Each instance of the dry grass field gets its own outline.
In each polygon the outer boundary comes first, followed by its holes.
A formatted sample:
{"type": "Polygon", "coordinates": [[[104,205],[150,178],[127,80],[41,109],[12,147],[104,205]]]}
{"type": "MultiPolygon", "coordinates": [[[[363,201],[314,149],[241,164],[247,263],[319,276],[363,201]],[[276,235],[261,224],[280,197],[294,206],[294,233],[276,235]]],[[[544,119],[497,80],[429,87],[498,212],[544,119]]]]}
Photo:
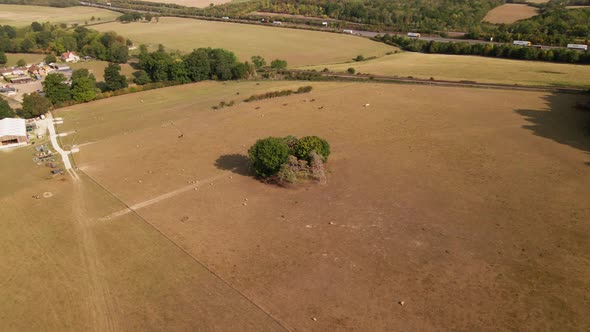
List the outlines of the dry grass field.
{"type": "Polygon", "coordinates": [[[10,67],[15,66],[19,59],[23,59],[29,64],[37,63],[42,62],[45,56],[44,54],[38,54],[18,53],[6,53],[7,59],[8,60],[6,65],[4,66],[10,67]]]}
{"type": "Polygon", "coordinates": [[[85,7],[79,7],[59,8],[38,6],[18,5],[8,5],[0,4],[0,24],[4,25],[19,26],[23,26],[28,25],[35,21],[40,22],[64,23],[71,24],[84,24],[85,20],[90,22],[92,16],[103,21],[112,21],[122,14],[116,12],[97,8],[85,7]]]}
{"type": "Polygon", "coordinates": [[[200,47],[216,47],[225,48],[234,52],[242,61],[249,60],[252,55],[260,55],[266,58],[268,62],[276,58],[287,60],[290,66],[296,66],[335,63],[348,61],[360,54],[366,57],[373,56],[381,56],[396,48],[362,38],[341,34],[332,34],[313,31],[267,27],[244,24],[205,21],[177,18],[162,18],[159,23],[133,23],[129,24],[113,23],[94,26],[98,31],[114,31],[131,39],[136,44],[147,44],[155,47],[159,44],[163,44],[168,48],[188,52],[200,47]]]}
{"type": "MultiPolygon", "coordinates": [[[[24,248],[31,225],[67,232],[69,226],[79,231],[38,249],[39,254],[55,245],[67,254],[76,251],[80,236],[94,239],[96,249],[86,248],[90,258],[69,276],[68,284],[86,276],[84,265],[103,273],[65,295],[77,308],[94,305],[102,309],[93,318],[116,329],[139,328],[172,321],[187,329],[192,318],[192,329],[210,329],[211,320],[201,321],[193,306],[209,309],[209,315],[223,315],[234,298],[210,294],[207,299],[223,301],[210,308],[200,297],[209,281],[190,279],[200,268],[181,251],[197,259],[290,330],[519,330],[589,330],[590,230],[590,186],[587,178],[590,144],[583,125],[589,116],[573,109],[575,102],[588,97],[528,92],[362,83],[313,83],[313,93],[238,105],[215,112],[209,106],[261,92],[299,86],[302,82],[221,83],[207,82],[123,96],[68,108],[56,113],[66,121],[60,131],[78,130],[66,138],[81,145],[76,159],[89,195],[80,200],[90,205],[82,225],[47,218],[41,222],[15,222],[8,232],[25,232],[10,243],[24,248]],[[257,181],[249,174],[244,157],[249,146],[262,136],[321,135],[332,144],[327,185],[305,185],[295,188],[280,188],[257,181]],[[95,200],[90,178],[113,195],[95,200]],[[97,292],[98,304],[81,302],[82,291],[97,292]],[[138,206],[135,213],[126,213],[115,197],[128,206],[138,206]],[[180,250],[164,240],[164,236],[179,246],[180,250]]],[[[39,256],[14,250],[7,267],[39,256]]],[[[258,316],[249,321],[274,327],[258,316]]],[[[35,234],[45,242],[48,233],[40,229],[35,234]]],[[[19,287],[28,295],[30,287],[19,287]]],[[[55,299],[57,313],[62,304],[55,299]]],[[[49,257],[60,257],[54,250],[49,257]]]]}
{"type": "Polygon", "coordinates": [[[487,22],[499,24],[508,24],[513,23],[519,20],[526,19],[534,16],[538,14],[538,9],[534,7],[524,4],[506,4],[496,7],[489,11],[483,19],[484,22],[487,22]]]}
{"type": "MultiPolygon", "coordinates": [[[[104,70],[108,65],[108,61],[92,61],[73,63],[68,65],[73,69],[85,68],[96,77],[97,81],[104,81],[104,70]]],[[[120,64],[121,68],[121,73],[127,77],[132,78],[132,74],[135,70],[128,64],[120,64]]]]}
{"type": "Polygon", "coordinates": [[[590,66],[528,61],[523,61],[482,57],[414,53],[410,51],[386,56],[373,60],[361,62],[355,62],[326,66],[312,66],[307,68],[321,70],[326,67],[331,70],[344,72],[351,67],[355,68],[357,72],[379,75],[395,75],[403,77],[412,76],[412,77],[428,79],[432,77],[439,80],[450,80],[457,81],[466,80],[487,83],[515,84],[543,86],[563,86],[590,87],[590,66]]]}

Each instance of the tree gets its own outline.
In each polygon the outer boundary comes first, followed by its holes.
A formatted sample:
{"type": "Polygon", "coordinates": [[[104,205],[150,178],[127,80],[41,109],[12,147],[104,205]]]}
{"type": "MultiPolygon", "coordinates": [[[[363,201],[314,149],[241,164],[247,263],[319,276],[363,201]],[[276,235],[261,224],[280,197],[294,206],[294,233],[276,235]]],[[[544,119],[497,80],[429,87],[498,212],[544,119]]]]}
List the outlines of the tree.
{"type": "Polygon", "coordinates": [[[151,22],[151,21],[153,17],[154,16],[148,13],[146,13],[145,15],[144,13],[144,18],[148,23],[151,22]]]}
{"type": "Polygon", "coordinates": [[[16,64],[17,64],[18,67],[22,67],[26,66],[27,63],[26,62],[24,59],[19,59],[16,64]]]}
{"type": "Polygon", "coordinates": [[[6,54],[2,51],[0,49],[0,65],[2,65],[6,64],[8,60],[6,54]]]}
{"type": "Polygon", "coordinates": [[[315,151],[322,157],[324,162],[327,161],[328,157],[330,154],[330,146],[327,141],[323,139],[316,136],[307,136],[300,139],[299,140],[293,149],[296,157],[306,160],[311,161],[311,152],[315,151]]]}
{"type": "Polygon", "coordinates": [[[57,59],[55,55],[53,54],[48,54],[44,59],[45,63],[50,64],[48,63],[53,63],[57,62],[57,59]]]}
{"type": "Polygon", "coordinates": [[[0,119],[9,118],[16,116],[14,112],[6,100],[0,98],[0,119]]]}
{"type": "Polygon", "coordinates": [[[273,137],[270,137],[258,140],[248,151],[249,157],[256,174],[262,177],[269,177],[278,173],[282,165],[287,162],[289,154],[289,148],[284,139],[273,137]]]}
{"type": "Polygon", "coordinates": [[[350,68],[347,69],[347,72],[350,74],[355,74],[356,71],[355,68],[350,67],[350,68]]]}
{"type": "Polygon", "coordinates": [[[194,51],[185,57],[184,61],[186,65],[188,76],[191,80],[196,82],[209,79],[211,71],[211,67],[208,54],[206,50],[201,48],[194,51]]]}
{"type": "Polygon", "coordinates": [[[254,65],[256,69],[260,69],[266,66],[266,62],[264,58],[260,56],[253,56],[252,55],[251,60],[254,65]]]}
{"type": "Polygon", "coordinates": [[[31,25],[32,30],[35,32],[39,32],[44,30],[43,26],[39,23],[37,22],[33,22],[31,25]]]}
{"type": "Polygon", "coordinates": [[[151,82],[150,78],[146,71],[144,70],[140,70],[133,73],[134,78],[133,81],[133,82],[139,85],[143,85],[151,82]]]}
{"type": "Polygon", "coordinates": [[[73,99],[79,102],[88,102],[94,100],[96,97],[96,80],[94,76],[85,68],[81,68],[73,71],[72,76],[72,87],[71,91],[73,99]]]}
{"type": "Polygon", "coordinates": [[[287,67],[287,61],[278,59],[276,59],[271,62],[271,68],[276,69],[286,69],[287,67]]]}
{"type": "Polygon", "coordinates": [[[71,94],[68,86],[65,84],[66,78],[63,74],[59,73],[49,73],[46,77],[43,83],[43,89],[48,99],[54,104],[71,100],[71,94]]]}
{"type": "Polygon", "coordinates": [[[124,88],[128,86],[127,81],[125,76],[120,74],[121,69],[120,65],[114,63],[110,63],[105,69],[104,73],[105,85],[106,91],[112,91],[124,88]]]}
{"type": "Polygon", "coordinates": [[[20,115],[25,118],[33,118],[39,116],[48,112],[51,106],[51,101],[35,92],[31,94],[25,94],[23,98],[22,109],[20,115]]]}
{"type": "Polygon", "coordinates": [[[122,63],[126,63],[128,59],[128,48],[127,46],[120,43],[115,43],[110,46],[109,50],[110,54],[109,60],[113,62],[122,63]]]}

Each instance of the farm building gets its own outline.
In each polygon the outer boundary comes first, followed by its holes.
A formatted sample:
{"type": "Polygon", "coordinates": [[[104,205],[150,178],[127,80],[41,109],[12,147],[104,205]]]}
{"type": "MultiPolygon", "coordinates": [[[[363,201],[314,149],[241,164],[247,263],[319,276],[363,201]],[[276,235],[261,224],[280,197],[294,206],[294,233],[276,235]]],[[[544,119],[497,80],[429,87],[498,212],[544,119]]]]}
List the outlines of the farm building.
{"type": "Polygon", "coordinates": [[[61,60],[67,62],[75,62],[73,63],[80,61],[80,58],[76,53],[72,52],[66,52],[61,55],[61,60]]]}
{"type": "Polygon", "coordinates": [[[28,141],[26,131],[26,124],[24,119],[12,118],[5,118],[0,121],[0,149],[19,146],[26,145],[28,141]]]}

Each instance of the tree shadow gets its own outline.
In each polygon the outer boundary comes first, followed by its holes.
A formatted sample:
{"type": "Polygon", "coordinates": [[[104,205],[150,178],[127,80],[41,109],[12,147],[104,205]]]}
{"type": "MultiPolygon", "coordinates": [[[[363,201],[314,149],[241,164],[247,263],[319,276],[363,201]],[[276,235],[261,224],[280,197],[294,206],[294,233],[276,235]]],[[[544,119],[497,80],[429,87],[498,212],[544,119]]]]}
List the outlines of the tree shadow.
{"type": "MultiPolygon", "coordinates": [[[[561,144],[565,144],[590,154],[590,110],[583,110],[576,107],[576,103],[585,103],[590,100],[590,96],[586,94],[552,94],[544,98],[547,100],[547,109],[519,109],[514,111],[523,116],[530,123],[522,128],[532,131],[534,135],[550,139],[561,144]]],[[[590,162],[584,163],[590,166],[590,162]]]]}
{"type": "Polygon", "coordinates": [[[251,171],[249,167],[250,162],[247,156],[240,154],[227,154],[219,157],[215,162],[215,166],[219,169],[223,170],[227,170],[240,175],[247,176],[251,176],[255,175],[251,171]]]}

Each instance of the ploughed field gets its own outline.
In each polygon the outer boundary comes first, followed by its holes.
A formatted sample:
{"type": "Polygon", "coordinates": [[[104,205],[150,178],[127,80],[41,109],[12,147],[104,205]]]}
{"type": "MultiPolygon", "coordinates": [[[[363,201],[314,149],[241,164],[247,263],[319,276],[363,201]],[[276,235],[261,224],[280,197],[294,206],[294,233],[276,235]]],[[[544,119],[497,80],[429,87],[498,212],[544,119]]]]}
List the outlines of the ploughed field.
{"type": "MultiPolygon", "coordinates": [[[[97,306],[102,309],[92,319],[116,328],[155,322],[186,328],[208,329],[219,316],[222,329],[245,320],[254,329],[285,327],[290,330],[505,330],[586,330],[590,327],[588,290],[590,277],[588,242],[590,234],[590,186],[587,178],[590,144],[583,127],[589,116],[572,108],[584,96],[532,92],[360,83],[313,83],[312,93],[236,105],[215,112],[210,107],[222,101],[240,101],[252,94],[302,86],[304,82],[204,82],[112,98],[57,111],[64,120],[61,132],[78,131],[63,138],[66,145],[77,144],[81,151],[75,155],[83,190],[99,190],[101,199],[89,194],[80,200],[83,225],[49,220],[22,228],[18,219],[41,212],[41,208],[17,215],[10,232],[32,232],[41,227],[36,237],[53,236],[52,224],[70,235],[34,250],[56,256],[55,249],[94,239],[96,249],[88,248],[87,266],[97,272],[99,280],[84,281],[86,270],[81,266],[71,282],[78,288],[64,295],[84,308],[83,292],[108,292],[97,306]],[[327,184],[282,188],[257,182],[247,170],[246,151],[259,137],[320,135],[332,144],[327,184]],[[197,260],[267,313],[253,309],[213,280],[192,271],[202,271],[197,260]],[[202,303],[203,292],[219,304],[202,303]],[[122,205],[136,207],[136,213],[127,212],[122,205]],[[219,285],[214,292],[202,290],[219,285]],[[74,234],[73,226],[85,229],[74,234]]],[[[43,300],[59,313],[65,304],[49,296],[43,300]]],[[[14,249],[15,261],[36,257],[14,249]]],[[[33,293],[25,288],[22,299],[33,299],[33,293]]],[[[28,268],[37,274],[43,269],[32,264],[28,268]]],[[[66,181],[64,192],[77,186],[66,181]]],[[[59,208],[72,209],[66,199],[59,208]]]]}
{"type": "Polygon", "coordinates": [[[224,48],[234,52],[241,61],[250,61],[251,56],[260,55],[266,58],[268,64],[275,58],[287,60],[290,66],[296,66],[344,62],[350,60],[360,54],[366,56],[383,56],[388,52],[395,51],[394,47],[371,41],[367,39],[341,34],[331,34],[315,31],[291,29],[222,22],[217,22],[178,18],[160,18],[159,23],[112,23],[93,26],[93,29],[101,31],[115,31],[119,34],[131,39],[136,45],[145,44],[155,48],[161,43],[169,49],[190,52],[195,49],[202,47],[224,48]]]}
{"type": "Polygon", "coordinates": [[[344,72],[349,68],[355,68],[356,72],[378,75],[384,75],[406,77],[411,76],[416,78],[429,79],[459,81],[465,80],[486,83],[514,84],[538,86],[557,86],[590,87],[590,66],[556,63],[502,59],[474,56],[465,56],[415,53],[410,51],[386,56],[376,59],[359,62],[353,62],[323,66],[311,66],[305,68],[310,69],[322,70],[326,67],[333,71],[344,72]]]}
{"type": "Polygon", "coordinates": [[[28,25],[36,21],[40,23],[49,22],[54,23],[83,24],[86,22],[92,23],[91,18],[94,16],[97,21],[112,21],[122,14],[113,11],[97,8],[77,6],[77,7],[60,8],[39,6],[17,5],[10,5],[0,4],[0,24],[20,27],[28,25]]]}

